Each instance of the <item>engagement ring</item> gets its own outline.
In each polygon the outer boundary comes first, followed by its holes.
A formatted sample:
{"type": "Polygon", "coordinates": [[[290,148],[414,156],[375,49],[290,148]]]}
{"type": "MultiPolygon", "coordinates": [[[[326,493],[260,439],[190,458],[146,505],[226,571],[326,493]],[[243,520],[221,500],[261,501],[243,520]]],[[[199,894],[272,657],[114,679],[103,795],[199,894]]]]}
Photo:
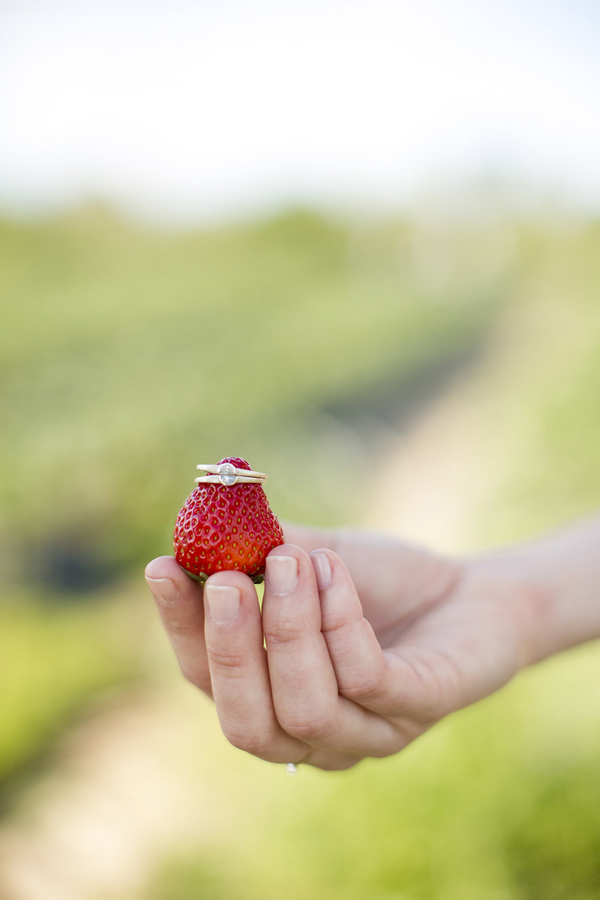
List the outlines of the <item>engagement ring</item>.
{"type": "Polygon", "coordinates": [[[266,480],[267,476],[265,473],[239,468],[230,463],[223,463],[219,465],[209,465],[199,464],[196,468],[207,473],[194,479],[198,483],[219,483],[224,486],[232,486],[239,483],[246,483],[261,484],[266,480]]]}

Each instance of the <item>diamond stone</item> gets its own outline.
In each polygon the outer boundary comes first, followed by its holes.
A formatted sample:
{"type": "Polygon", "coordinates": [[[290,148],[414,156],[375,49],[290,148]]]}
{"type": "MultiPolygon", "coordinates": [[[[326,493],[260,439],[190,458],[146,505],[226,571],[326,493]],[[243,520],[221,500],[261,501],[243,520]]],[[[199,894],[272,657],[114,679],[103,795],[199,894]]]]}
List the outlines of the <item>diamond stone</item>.
{"type": "Polygon", "coordinates": [[[224,463],[219,466],[218,472],[221,483],[225,486],[231,486],[237,483],[238,477],[234,466],[230,463],[224,463]]]}

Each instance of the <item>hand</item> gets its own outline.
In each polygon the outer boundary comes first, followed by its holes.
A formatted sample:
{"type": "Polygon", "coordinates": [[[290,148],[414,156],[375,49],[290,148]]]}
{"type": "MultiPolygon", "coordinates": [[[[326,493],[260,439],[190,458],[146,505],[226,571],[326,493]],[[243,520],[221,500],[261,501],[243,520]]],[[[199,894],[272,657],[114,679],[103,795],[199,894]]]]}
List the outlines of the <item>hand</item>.
{"type": "Polygon", "coordinates": [[[264,759],[280,763],[307,763],[325,769],[345,769],[365,757],[380,757],[396,753],[442,717],[489,694],[507,682],[529,659],[533,603],[528,586],[493,565],[453,562],[384,537],[353,531],[327,532],[289,526],[285,528],[287,543],[269,554],[262,616],[253,582],[240,572],[219,572],[207,580],[204,590],[184,573],[172,557],[161,557],[148,564],[146,575],[185,678],[214,698],[224,733],[232,744],[264,759]]]}

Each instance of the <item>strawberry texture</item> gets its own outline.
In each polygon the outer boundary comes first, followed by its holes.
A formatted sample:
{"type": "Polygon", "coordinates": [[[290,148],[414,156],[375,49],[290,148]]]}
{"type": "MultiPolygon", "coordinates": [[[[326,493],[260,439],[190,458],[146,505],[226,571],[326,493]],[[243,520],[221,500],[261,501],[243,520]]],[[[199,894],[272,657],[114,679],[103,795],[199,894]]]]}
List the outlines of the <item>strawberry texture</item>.
{"type": "MultiPolygon", "coordinates": [[[[260,484],[240,483],[229,486],[216,483],[199,483],[178,514],[174,532],[175,559],[186,571],[196,577],[209,576],[222,570],[238,570],[252,577],[263,576],[265,569],[265,560],[270,551],[284,542],[283,530],[270,508],[263,488],[260,484]]],[[[250,466],[244,459],[237,457],[226,457],[218,464],[231,463],[237,468],[250,470],[250,466]]]]}

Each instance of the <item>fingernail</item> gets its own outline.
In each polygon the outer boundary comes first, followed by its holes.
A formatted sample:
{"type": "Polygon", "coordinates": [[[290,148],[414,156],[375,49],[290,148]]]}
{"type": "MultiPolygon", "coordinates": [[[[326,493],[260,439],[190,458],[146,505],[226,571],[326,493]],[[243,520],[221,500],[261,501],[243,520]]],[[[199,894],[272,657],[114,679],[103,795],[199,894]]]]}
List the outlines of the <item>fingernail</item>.
{"type": "Polygon", "coordinates": [[[217,585],[208,583],[205,587],[204,592],[204,597],[210,616],[215,623],[219,625],[229,624],[236,618],[239,613],[241,605],[241,598],[240,591],[234,587],[221,585],[217,585]]]}
{"type": "Polygon", "coordinates": [[[173,606],[179,597],[180,592],[176,585],[171,579],[161,578],[155,578],[147,577],[147,581],[153,594],[159,603],[164,606],[173,606]]]}
{"type": "Polygon", "coordinates": [[[323,553],[316,552],[311,554],[311,558],[313,562],[318,588],[321,591],[328,587],[332,578],[332,571],[330,561],[327,555],[323,553]]]}
{"type": "Polygon", "coordinates": [[[288,593],[294,589],[298,580],[298,562],[295,557],[291,557],[279,555],[272,555],[267,558],[266,564],[269,588],[276,594],[284,594],[288,593]]]}

